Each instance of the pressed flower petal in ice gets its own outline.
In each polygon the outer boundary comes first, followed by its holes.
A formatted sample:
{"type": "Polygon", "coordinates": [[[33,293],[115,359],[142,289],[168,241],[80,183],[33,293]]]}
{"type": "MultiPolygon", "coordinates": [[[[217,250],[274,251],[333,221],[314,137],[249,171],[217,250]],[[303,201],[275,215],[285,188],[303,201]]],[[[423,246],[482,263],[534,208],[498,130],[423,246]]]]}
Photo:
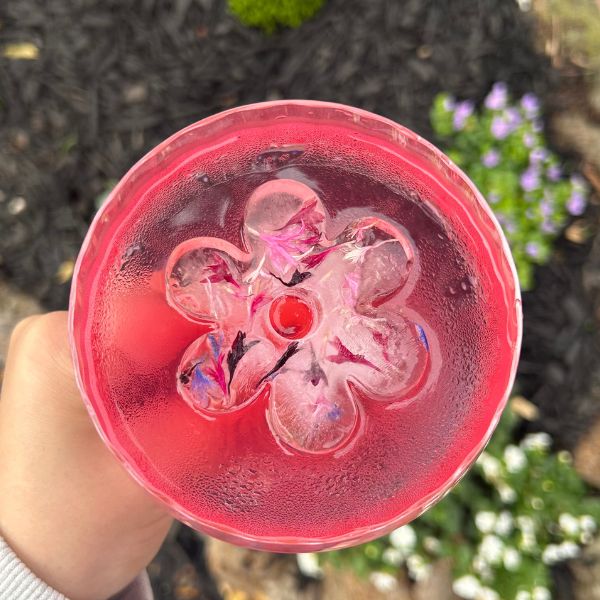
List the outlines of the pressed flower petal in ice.
{"type": "Polygon", "coordinates": [[[337,246],[333,246],[313,253],[303,257],[301,260],[302,264],[308,269],[312,269],[316,267],[321,264],[330,253],[338,250],[337,246]]]}
{"type": "Polygon", "coordinates": [[[485,99],[484,104],[486,108],[493,110],[500,110],[505,108],[508,98],[507,85],[503,82],[498,82],[493,85],[492,89],[485,99]]]}
{"type": "Polygon", "coordinates": [[[312,227],[323,222],[324,220],[324,215],[317,210],[317,200],[310,201],[289,219],[285,225],[281,228],[282,230],[294,224],[301,224],[308,227],[312,227]]]}
{"type": "Polygon", "coordinates": [[[190,407],[212,419],[221,413],[241,409],[262,397],[268,404],[267,416],[274,438],[291,449],[309,453],[333,452],[348,440],[360,415],[358,404],[364,397],[395,403],[408,399],[424,382],[429,369],[429,342],[424,328],[391,309],[391,301],[417,272],[412,268],[416,258],[412,243],[398,225],[379,217],[362,217],[338,230],[335,238],[327,238],[325,211],[312,189],[300,183],[281,179],[258,187],[250,198],[242,231],[248,253],[218,238],[194,238],[179,245],[171,254],[167,267],[170,304],[189,320],[201,313],[203,326],[209,325],[210,331],[201,335],[184,352],[177,372],[177,390],[190,407]],[[207,310],[217,301],[219,310],[207,310]]]}
{"type": "Polygon", "coordinates": [[[265,292],[260,292],[252,297],[250,308],[250,315],[254,316],[260,307],[266,304],[272,300],[272,298],[268,296],[265,292]]]}
{"type": "Polygon", "coordinates": [[[261,233],[259,237],[265,244],[269,251],[271,260],[281,268],[288,266],[294,266],[298,264],[298,257],[309,249],[315,242],[311,243],[312,235],[306,237],[307,229],[303,223],[295,223],[273,233],[261,233]]]}
{"type": "Polygon", "coordinates": [[[485,167],[490,168],[494,168],[499,164],[500,160],[500,153],[496,150],[492,149],[485,153],[482,158],[482,163],[485,167]]]}
{"type": "Polygon", "coordinates": [[[327,360],[336,363],[343,363],[348,362],[365,365],[377,370],[379,370],[377,367],[363,356],[359,354],[355,354],[348,349],[340,340],[339,338],[335,338],[332,343],[337,353],[332,355],[327,356],[327,360]]]}
{"type": "Polygon", "coordinates": [[[454,129],[458,131],[463,129],[465,125],[467,119],[473,114],[474,108],[474,103],[468,100],[457,103],[453,118],[453,125],[454,129]]]}

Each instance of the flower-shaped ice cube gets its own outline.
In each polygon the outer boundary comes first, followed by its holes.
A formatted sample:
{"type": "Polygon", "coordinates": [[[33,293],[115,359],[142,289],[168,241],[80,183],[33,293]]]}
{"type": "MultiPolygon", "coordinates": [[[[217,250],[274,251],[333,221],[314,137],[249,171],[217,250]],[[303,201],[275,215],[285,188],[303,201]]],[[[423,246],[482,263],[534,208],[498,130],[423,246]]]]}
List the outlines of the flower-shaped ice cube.
{"type": "Polygon", "coordinates": [[[247,252],[220,238],[202,237],[187,240],[172,251],[166,270],[168,303],[188,319],[210,325],[211,330],[193,343],[184,353],[177,374],[177,390],[189,405],[202,415],[215,418],[219,413],[240,410],[264,394],[268,394],[270,427],[279,442],[298,451],[313,453],[334,451],[350,439],[358,423],[360,403],[367,398],[391,402],[412,396],[424,380],[429,361],[429,349],[423,326],[403,316],[400,292],[415,275],[413,246],[399,228],[381,217],[345,218],[346,227],[336,218],[328,218],[319,197],[308,187],[298,181],[279,179],[266,183],[255,190],[246,207],[242,238],[247,252]]]}

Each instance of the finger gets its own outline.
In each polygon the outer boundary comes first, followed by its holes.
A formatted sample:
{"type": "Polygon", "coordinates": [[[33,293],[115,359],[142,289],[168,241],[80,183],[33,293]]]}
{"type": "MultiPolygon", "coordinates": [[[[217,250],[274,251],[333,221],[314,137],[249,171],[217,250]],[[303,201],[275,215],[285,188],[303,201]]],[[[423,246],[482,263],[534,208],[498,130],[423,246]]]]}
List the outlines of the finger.
{"type": "Polygon", "coordinates": [[[67,313],[63,311],[29,317],[18,324],[11,337],[6,364],[3,397],[18,398],[22,402],[32,401],[39,402],[46,397],[53,397],[61,399],[59,409],[73,411],[80,417],[86,414],[75,380],[68,338],[67,313]]]}

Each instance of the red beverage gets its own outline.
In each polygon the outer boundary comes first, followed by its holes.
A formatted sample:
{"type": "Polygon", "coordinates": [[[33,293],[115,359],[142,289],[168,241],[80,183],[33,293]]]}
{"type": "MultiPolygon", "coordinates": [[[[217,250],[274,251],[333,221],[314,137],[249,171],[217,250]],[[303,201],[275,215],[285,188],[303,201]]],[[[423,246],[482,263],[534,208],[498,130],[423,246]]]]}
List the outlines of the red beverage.
{"type": "Polygon", "coordinates": [[[277,102],[234,109],[186,128],[153,150],[123,178],[93,223],[79,258],[71,301],[71,334],[80,387],[102,437],[138,481],[165,502],[180,519],[201,530],[232,542],[278,551],[304,551],[344,546],[372,539],[416,517],[462,476],[489,438],[507,398],[515,372],[521,329],[519,290],[506,242],[484,201],[463,174],[437,150],[410,131],[380,117],[344,106],[315,102],[277,102]]]}

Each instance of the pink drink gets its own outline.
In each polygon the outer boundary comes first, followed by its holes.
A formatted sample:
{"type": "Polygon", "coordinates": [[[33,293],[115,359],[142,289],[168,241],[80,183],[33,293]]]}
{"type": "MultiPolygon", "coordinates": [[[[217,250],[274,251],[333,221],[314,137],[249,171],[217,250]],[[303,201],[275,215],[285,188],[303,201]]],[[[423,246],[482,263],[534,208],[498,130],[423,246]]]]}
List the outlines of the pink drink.
{"type": "Polygon", "coordinates": [[[345,546],[377,537],[417,516],[457,482],[487,442],[503,408],[513,379],[519,350],[521,321],[519,293],[507,245],[491,213],[470,182],[438,151],[411,132],[378,116],[344,106],[315,102],[275,102],[234,109],[192,125],[154,149],[123,178],[95,220],[80,255],[71,300],[71,335],[81,391],[104,440],[138,481],[165,502],[180,519],[201,530],[229,541],[276,551],[304,551],[345,546]]]}

